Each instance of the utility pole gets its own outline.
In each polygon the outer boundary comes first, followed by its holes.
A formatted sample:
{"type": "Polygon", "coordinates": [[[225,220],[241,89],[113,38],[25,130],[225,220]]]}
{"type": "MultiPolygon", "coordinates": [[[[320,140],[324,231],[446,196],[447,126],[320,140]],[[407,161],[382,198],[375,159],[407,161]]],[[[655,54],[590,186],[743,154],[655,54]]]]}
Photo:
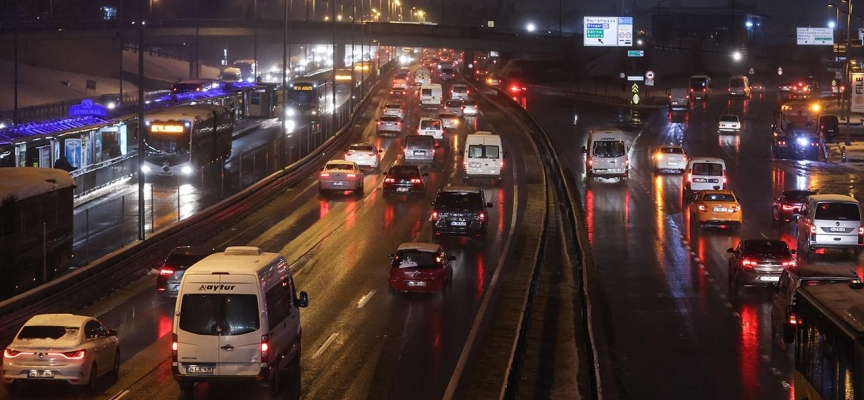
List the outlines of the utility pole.
{"type": "Polygon", "coordinates": [[[144,17],[144,0],[139,0],[138,32],[138,119],[137,140],[138,148],[137,152],[138,162],[138,218],[139,222],[138,231],[138,239],[143,241],[145,238],[145,199],[144,195],[145,183],[145,178],[142,171],[144,163],[145,152],[144,139],[145,130],[144,115],[144,17]]]}

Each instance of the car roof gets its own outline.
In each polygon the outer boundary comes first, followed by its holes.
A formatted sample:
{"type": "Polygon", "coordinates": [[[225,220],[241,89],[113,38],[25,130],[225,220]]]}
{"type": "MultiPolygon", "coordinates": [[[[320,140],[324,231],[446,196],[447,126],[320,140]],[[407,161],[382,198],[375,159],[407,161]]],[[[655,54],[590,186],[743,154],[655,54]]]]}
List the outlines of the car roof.
{"type": "Polygon", "coordinates": [[[202,246],[178,246],[171,251],[169,255],[208,255],[218,251],[212,247],[202,246]]]}
{"type": "Polygon", "coordinates": [[[857,200],[852,197],[847,195],[833,194],[820,194],[816,195],[812,195],[808,197],[815,201],[836,201],[857,202],[857,200]]]}
{"type": "Polygon", "coordinates": [[[77,315],[65,313],[66,314],[42,314],[31,317],[25,324],[25,326],[54,326],[75,327],[79,327],[93,318],[89,316],[77,315]]]}
{"type": "Polygon", "coordinates": [[[730,194],[734,196],[734,194],[731,190],[727,189],[721,189],[717,190],[703,190],[701,191],[703,195],[716,194],[730,194]]]}
{"type": "Polygon", "coordinates": [[[690,159],[690,163],[695,163],[699,162],[706,163],[721,163],[725,164],[725,161],[722,159],[714,157],[693,157],[691,158],[690,159]]]}
{"type": "Polygon", "coordinates": [[[400,108],[402,107],[402,103],[391,102],[387,102],[386,104],[385,102],[385,107],[389,108],[398,107],[396,108],[400,108]]]}
{"type": "Polygon", "coordinates": [[[821,264],[819,265],[800,265],[790,268],[797,276],[803,279],[816,278],[834,278],[841,277],[853,279],[860,279],[853,269],[848,266],[827,264],[821,264]]]}
{"type": "Polygon", "coordinates": [[[679,148],[683,150],[683,147],[679,145],[669,144],[659,145],[658,149],[661,148],[679,148]]]}
{"type": "Polygon", "coordinates": [[[795,189],[793,190],[785,190],[780,194],[801,194],[808,193],[815,194],[816,192],[811,190],[803,189],[795,189]]]}
{"type": "Polygon", "coordinates": [[[433,253],[438,251],[442,247],[438,244],[431,243],[409,242],[398,245],[397,251],[414,250],[433,253]]]}
{"type": "Polygon", "coordinates": [[[421,121],[428,120],[439,120],[439,118],[427,117],[423,117],[422,116],[421,121]]]}
{"type": "Polygon", "coordinates": [[[334,160],[330,160],[326,163],[329,165],[334,164],[346,164],[355,165],[355,162],[351,161],[335,159],[334,160]]]}
{"type": "Polygon", "coordinates": [[[450,112],[441,112],[443,113],[439,113],[438,116],[439,119],[444,118],[458,118],[458,115],[454,113],[450,112]]]}
{"type": "Polygon", "coordinates": [[[439,193],[463,193],[461,192],[470,193],[481,193],[483,189],[478,187],[462,186],[449,186],[447,187],[442,187],[439,191],[439,193]]]}

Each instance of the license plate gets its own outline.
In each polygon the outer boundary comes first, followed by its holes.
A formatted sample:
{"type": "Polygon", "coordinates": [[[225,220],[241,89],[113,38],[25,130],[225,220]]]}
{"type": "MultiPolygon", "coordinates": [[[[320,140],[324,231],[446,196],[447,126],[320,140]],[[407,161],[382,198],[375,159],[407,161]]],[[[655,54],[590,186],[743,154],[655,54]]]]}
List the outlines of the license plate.
{"type": "Polygon", "coordinates": [[[344,184],[343,182],[339,181],[334,181],[336,182],[332,182],[332,186],[343,186],[344,184]]]}
{"type": "Polygon", "coordinates": [[[409,192],[410,188],[404,187],[399,187],[395,190],[398,192],[409,192]]]}
{"type": "Polygon", "coordinates": [[[668,162],[667,164],[671,166],[676,166],[679,164],[676,162],[668,162]]]}
{"type": "Polygon", "coordinates": [[[467,226],[467,222],[465,221],[451,221],[450,225],[453,226],[467,226]]]}
{"type": "Polygon", "coordinates": [[[215,370],[215,366],[211,365],[187,365],[186,368],[187,373],[192,374],[212,374],[215,370]]]}
{"type": "Polygon", "coordinates": [[[414,287],[421,286],[426,286],[426,282],[424,281],[409,281],[407,282],[408,286],[416,286],[414,287]]]}
{"type": "Polygon", "coordinates": [[[27,373],[28,378],[53,378],[54,376],[54,371],[50,370],[31,370],[27,373]]]}
{"type": "Polygon", "coordinates": [[[779,276],[763,276],[759,278],[761,280],[759,281],[772,282],[779,282],[779,276]]]}
{"type": "Polygon", "coordinates": [[[416,156],[424,156],[426,155],[426,151],[416,151],[416,150],[412,153],[416,156]]]}
{"type": "Polygon", "coordinates": [[[425,131],[426,135],[433,135],[433,136],[437,134],[437,131],[431,130],[432,131],[429,130],[425,131]]]}
{"type": "Polygon", "coordinates": [[[729,209],[724,207],[715,207],[714,206],[713,211],[718,212],[725,212],[729,211],[729,209]]]}
{"type": "Polygon", "coordinates": [[[830,230],[828,231],[835,232],[845,232],[846,230],[845,228],[841,227],[832,227],[828,229],[830,230]]]}

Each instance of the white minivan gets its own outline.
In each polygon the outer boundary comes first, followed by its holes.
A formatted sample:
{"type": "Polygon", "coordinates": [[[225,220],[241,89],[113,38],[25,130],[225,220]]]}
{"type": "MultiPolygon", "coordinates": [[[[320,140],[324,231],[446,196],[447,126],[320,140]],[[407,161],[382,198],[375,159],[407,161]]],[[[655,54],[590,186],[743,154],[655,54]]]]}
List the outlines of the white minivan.
{"type": "Polygon", "coordinates": [[[420,87],[420,91],[421,107],[440,107],[442,102],[442,88],[441,84],[433,83],[434,84],[423,85],[420,87]]]}
{"type": "Polygon", "coordinates": [[[191,391],[195,382],[230,381],[245,379],[260,382],[274,390],[279,389],[282,372],[288,369],[289,364],[299,365],[301,350],[301,332],[299,308],[308,306],[308,295],[301,291],[298,298],[287,261],[279,253],[267,253],[256,247],[237,246],[227,248],[224,252],[212,254],[187,269],[181,281],[174,312],[172,351],[172,370],[174,378],[184,391],[191,391]]]}
{"type": "Polygon", "coordinates": [[[726,189],[727,180],[726,175],[726,165],[723,159],[712,157],[694,157],[688,162],[684,177],[682,199],[689,200],[701,190],[721,190],[726,189]]]}
{"type": "Polygon", "coordinates": [[[467,179],[474,177],[490,177],[502,180],[501,173],[504,164],[503,158],[506,156],[502,146],[501,137],[488,131],[478,131],[473,134],[467,135],[463,160],[463,165],[465,172],[464,178],[467,179]]]}
{"type": "Polygon", "coordinates": [[[853,260],[857,260],[860,253],[864,247],[864,226],[859,202],[851,196],[835,194],[820,194],[808,196],[797,223],[797,246],[798,254],[803,260],[807,260],[819,251],[823,252],[830,249],[846,250],[853,260]]]}
{"type": "Polygon", "coordinates": [[[590,130],[587,145],[582,147],[582,151],[586,154],[586,165],[585,169],[587,178],[600,177],[606,178],[617,177],[627,179],[629,172],[629,160],[628,155],[629,147],[627,137],[623,131],[615,129],[599,129],[595,130],[590,130]]]}

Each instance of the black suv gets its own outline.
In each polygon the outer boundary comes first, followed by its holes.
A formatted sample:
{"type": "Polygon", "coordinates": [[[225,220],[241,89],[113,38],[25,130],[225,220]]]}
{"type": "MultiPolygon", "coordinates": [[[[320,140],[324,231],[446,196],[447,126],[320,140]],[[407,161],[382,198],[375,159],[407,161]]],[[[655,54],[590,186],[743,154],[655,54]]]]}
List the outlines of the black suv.
{"type": "Polygon", "coordinates": [[[396,194],[402,194],[425,193],[426,189],[425,182],[428,173],[421,173],[419,166],[413,165],[395,165],[390,168],[390,170],[384,173],[385,177],[383,185],[383,192],[385,196],[396,194]]]}
{"type": "Polygon", "coordinates": [[[833,115],[823,115],[819,117],[819,128],[826,142],[832,141],[839,133],[839,121],[837,116],[833,115]]]}
{"type": "Polygon", "coordinates": [[[159,268],[159,273],[157,279],[157,290],[163,297],[176,297],[179,290],[179,286],[186,269],[206,257],[217,252],[215,249],[201,246],[179,246],[171,251],[159,268]]]}
{"type": "Polygon", "coordinates": [[[435,200],[432,204],[433,208],[432,220],[433,224],[432,231],[434,236],[447,235],[468,235],[478,237],[485,241],[489,216],[486,209],[494,207],[492,203],[486,202],[483,189],[474,187],[453,186],[440,189],[435,200]]]}

